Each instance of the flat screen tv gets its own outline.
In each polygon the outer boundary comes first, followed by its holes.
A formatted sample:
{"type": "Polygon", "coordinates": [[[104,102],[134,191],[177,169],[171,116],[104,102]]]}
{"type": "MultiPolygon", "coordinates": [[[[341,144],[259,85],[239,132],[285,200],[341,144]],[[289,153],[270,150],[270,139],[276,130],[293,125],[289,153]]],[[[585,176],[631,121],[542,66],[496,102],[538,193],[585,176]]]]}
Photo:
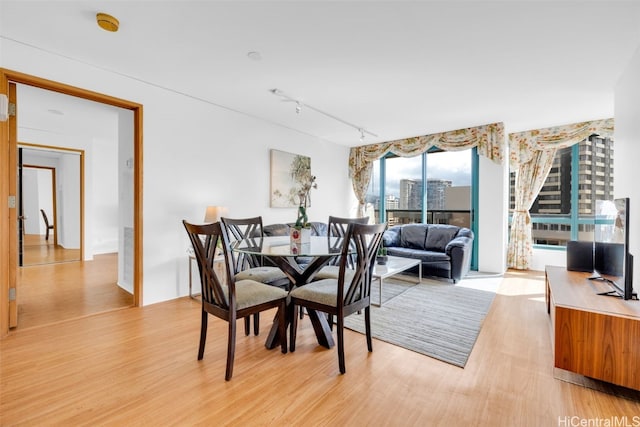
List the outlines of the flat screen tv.
{"type": "Polygon", "coordinates": [[[596,202],[596,211],[594,229],[594,256],[593,260],[594,272],[593,280],[601,280],[609,284],[613,290],[601,294],[620,297],[626,300],[637,299],[637,295],[633,292],[633,258],[629,251],[629,198],[620,198],[613,200],[600,200],[596,202]]]}

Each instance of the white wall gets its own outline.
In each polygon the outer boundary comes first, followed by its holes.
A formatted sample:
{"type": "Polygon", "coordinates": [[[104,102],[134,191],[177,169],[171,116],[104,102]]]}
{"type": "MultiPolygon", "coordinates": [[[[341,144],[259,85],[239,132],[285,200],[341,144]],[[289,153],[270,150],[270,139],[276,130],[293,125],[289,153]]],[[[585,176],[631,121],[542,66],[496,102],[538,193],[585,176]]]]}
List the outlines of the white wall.
{"type": "Polygon", "coordinates": [[[640,187],[638,183],[639,176],[638,161],[640,157],[640,45],[625,71],[619,80],[615,90],[615,134],[614,168],[615,178],[614,191],[615,197],[630,197],[630,251],[634,255],[634,269],[635,273],[634,287],[637,292],[640,288],[638,278],[640,274],[640,187]]]}
{"type": "Polygon", "coordinates": [[[506,271],[507,232],[508,220],[508,159],[505,158],[505,165],[499,165],[483,156],[479,156],[479,190],[478,223],[478,237],[480,246],[478,252],[478,270],[483,272],[502,273],[506,271]]]}
{"type": "MultiPolygon", "coordinates": [[[[41,197],[39,186],[39,169],[25,168],[22,173],[22,189],[23,197],[22,204],[24,221],[23,219],[24,234],[45,234],[44,223],[39,210],[41,197]]],[[[50,209],[46,212],[52,212],[50,209]]]]}
{"type": "MultiPolygon", "coordinates": [[[[269,149],[274,149],[310,156],[313,174],[317,176],[318,189],[313,191],[313,206],[309,211],[310,221],[325,221],[329,215],[346,216],[353,214],[356,202],[348,175],[348,160],[349,148],[318,139],[145,83],[2,39],[2,67],[137,102],[144,106],[143,257],[143,304],[149,304],[186,295],[188,291],[188,239],[181,223],[182,219],[198,222],[203,220],[206,205],[227,205],[231,217],[245,217],[261,214],[265,223],[293,222],[297,216],[294,208],[269,208],[269,149]]],[[[505,168],[480,158],[480,231],[479,267],[482,271],[501,272],[505,271],[506,237],[506,199],[505,168]]]]}
{"type": "MultiPolygon", "coordinates": [[[[59,245],[69,249],[80,249],[80,237],[79,216],[80,212],[79,195],[79,155],[71,153],[63,153],[57,158],[52,157],[43,152],[33,149],[24,149],[23,156],[23,163],[54,168],[56,176],[56,210],[55,231],[59,245]]],[[[52,172],[44,169],[30,169],[36,172],[39,177],[36,181],[29,177],[28,169],[23,169],[23,179],[24,213],[30,226],[25,229],[28,234],[45,234],[45,226],[39,208],[45,208],[50,224],[54,224],[53,212],[52,172]],[[37,224],[38,228],[33,229],[33,224],[37,224]],[[44,179],[41,175],[47,175],[44,179]]]]}
{"type": "MultiPolygon", "coordinates": [[[[85,221],[84,250],[84,260],[92,260],[94,253],[116,252],[117,248],[112,245],[107,247],[103,242],[106,234],[110,232],[110,221],[117,226],[117,219],[96,212],[100,205],[110,205],[117,206],[117,198],[111,198],[110,187],[115,185],[111,174],[105,172],[109,170],[110,156],[99,150],[96,157],[93,153],[95,148],[100,146],[93,144],[91,139],[86,136],[74,134],[72,129],[65,133],[45,132],[29,126],[24,127],[19,124],[17,141],[53,147],[62,147],[84,151],[85,171],[84,217],[85,221]],[[93,206],[97,199],[98,207],[93,206]]],[[[58,209],[57,230],[60,244],[68,248],[79,248],[79,214],[74,214],[75,224],[69,222],[63,217],[65,211],[58,209]],[[62,233],[73,230],[74,236],[66,236],[62,233]]],[[[79,169],[65,182],[68,184],[75,183],[74,190],[68,189],[67,192],[74,191],[79,192],[79,169]]],[[[66,199],[62,196],[57,202],[59,206],[66,199]]],[[[46,158],[37,164],[48,165],[46,158]]],[[[78,158],[80,154],[64,154],[73,157],[78,158]]],[[[109,241],[118,241],[113,237],[109,237],[109,241]]],[[[61,182],[56,182],[57,186],[61,186],[61,182]]],[[[80,197],[78,193],[72,197],[80,197]]],[[[74,208],[73,212],[79,211],[74,208]]]]}
{"type": "Polygon", "coordinates": [[[347,170],[348,148],[317,139],[166,90],[2,39],[2,67],[137,102],[144,106],[143,257],[143,305],[186,295],[188,289],[186,252],[188,241],[181,220],[202,221],[207,204],[227,205],[230,216],[240,217],[261,214],[265,223],[295,221],[295,209],[269,209],[269,150],[273,148],[312,157],[312,172],[318,177],[318,188],[313,195],[314,204],[310,211],[310,220],[325,220],[330,215],[347,216],[354,202],[347,170]]]}

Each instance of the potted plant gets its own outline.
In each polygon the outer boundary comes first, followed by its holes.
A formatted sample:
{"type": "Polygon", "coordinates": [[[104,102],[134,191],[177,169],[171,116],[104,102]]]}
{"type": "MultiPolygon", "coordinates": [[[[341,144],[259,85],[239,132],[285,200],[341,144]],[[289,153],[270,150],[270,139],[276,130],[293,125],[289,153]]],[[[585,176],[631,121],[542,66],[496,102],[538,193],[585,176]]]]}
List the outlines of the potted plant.
{"type": "Polygon", "coordinates": [[[376,259],[378,264],[380,265],[384,265],[387,263],[388,259],[387,252],[387,248],[380,246],[378,252],[376,259]]]}
{"type": "Polygon", "coordinates": [[[310,172],[302,177],[301,181],[301,185],[298,191],[299,204],[297,214],[297,218],[294,226],[290,230],[291,243],[296,245],[307,244],[310,242],[311,229],[308,220],[307,209],[310,205],[310,193],[312,188],[317,188],[316,177],[310,174],[310,172]]]}

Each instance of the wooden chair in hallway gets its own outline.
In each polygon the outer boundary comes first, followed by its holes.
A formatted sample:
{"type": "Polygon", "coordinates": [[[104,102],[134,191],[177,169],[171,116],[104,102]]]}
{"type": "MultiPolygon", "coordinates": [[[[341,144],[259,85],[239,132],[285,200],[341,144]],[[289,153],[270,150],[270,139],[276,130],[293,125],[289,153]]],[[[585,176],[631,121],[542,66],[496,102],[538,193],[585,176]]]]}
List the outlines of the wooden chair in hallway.
{"type": "MultiPolygon", "coordinates": [[[[201,317],[201,329],[198,360],[203,359],[207,333],[208,318],[209,314],[228,322],[227,358],[225,380],[230,380],[232,376],[235,352],[236,330],[237,319],[245,318],[257,313],[274,308],[278,309],[278,325],[280,336],[286,337],[286,313],[287,291],[277,287],[264,284],[250,279],[238,280],[235,274],[227,234],[223,231],[220,222],[210,224],[196,225],[183,221],[193,247],[200,273],[202,306],[201,317]],[[222,242],[225,261],[226,286],[216,273],[214,267],[214,262],[219,240],[222,242]]],[[[281,346],[282,353],[287,353],[287,344],[286,339],[281,339],[281,346]]]]}
{"type": "Polygon", "coordinates": [[[49,221],[45,211],[42,209],[40,209],[45,225],[46,229],[45,241],[46,239],[48,242],[49,234],[50,230],[54,230],[54,225],[49,223],[49,221]]]}

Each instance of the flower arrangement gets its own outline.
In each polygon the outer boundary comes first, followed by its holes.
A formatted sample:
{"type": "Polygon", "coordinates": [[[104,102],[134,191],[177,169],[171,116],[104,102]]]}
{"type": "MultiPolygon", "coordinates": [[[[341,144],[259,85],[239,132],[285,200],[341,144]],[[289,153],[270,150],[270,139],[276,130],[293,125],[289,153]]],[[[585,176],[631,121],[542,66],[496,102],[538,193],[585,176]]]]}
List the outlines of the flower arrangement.
{"type": "Polygon", "coordinates": [[[293,200],[296,196],[298,200],[297,220],[294,227],[297,229],[308,227],[308,222],[307,209],[311,203],[310,193],[312,188],[317,188],[316,177],[311,174],[310,158],[305,156],[296,155],[293,160],[290,166],[290,173],[292,180],[298,185],[291,190],[293,200]]]}
{"type": "Polygon", "coordinates": [[[310,205],[311,201],[310,194],[312,189],[317,188],[316,177],[310,174],[310,171],[304,178],[301,182],[301,185],[298,191],[299,205],[298,210],[298,214],[297,219],[295,223],[295,227],[299,229],[303,228],[308,226],[308,220],[307,209],[310,205]]]}

